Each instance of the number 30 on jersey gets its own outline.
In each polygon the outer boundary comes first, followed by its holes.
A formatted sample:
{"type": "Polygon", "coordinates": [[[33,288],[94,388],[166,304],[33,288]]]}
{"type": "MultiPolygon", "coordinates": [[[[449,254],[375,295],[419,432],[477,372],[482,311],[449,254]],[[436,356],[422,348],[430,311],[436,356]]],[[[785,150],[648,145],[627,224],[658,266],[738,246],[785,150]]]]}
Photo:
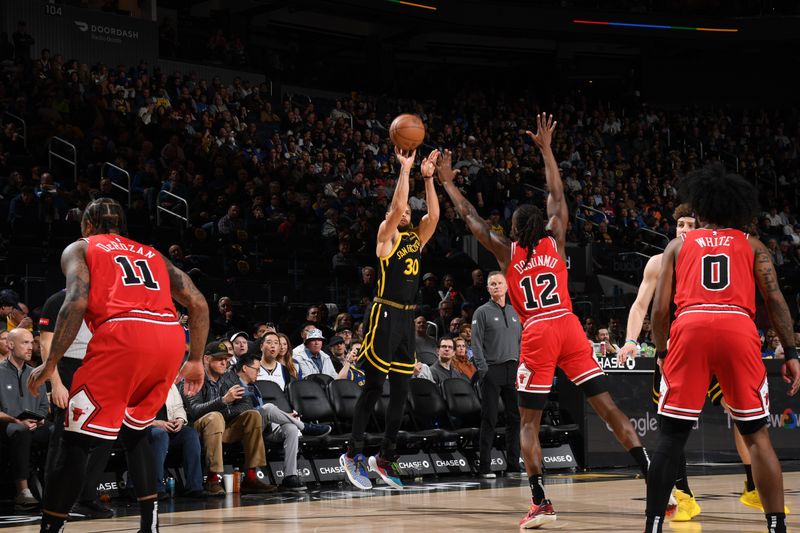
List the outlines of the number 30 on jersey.
{"type": "Polygon", "coordinates": [[[525,305],[526,309],[531,310],[555,306],[560,304],[560,297],[557,291],[557,279],[555,274],[551,272],[547,272],[537,275],[534,282],[530,276],[522,278],[520,285],[523,290],[525,297],[525,305]]]}
{"type": "Polygon", "coordinates": [[[410,258],[405,260],[406,267],[403,274],[408,275],[412,275],[416,276],[419,272],[419,259],[412,259],[410,258]]]}

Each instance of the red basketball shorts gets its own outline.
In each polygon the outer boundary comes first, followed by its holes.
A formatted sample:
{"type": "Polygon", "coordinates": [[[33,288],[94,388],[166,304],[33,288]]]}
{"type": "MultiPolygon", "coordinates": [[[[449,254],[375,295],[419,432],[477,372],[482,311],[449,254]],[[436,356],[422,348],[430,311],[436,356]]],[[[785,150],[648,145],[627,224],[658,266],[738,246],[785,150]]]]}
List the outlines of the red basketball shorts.
{"type": "Polygon", "coordinates": [[[604,374],[602,368],[594,357],[592,348],[578,319],[574,314],[569,312],[557,318],[534,321],[523,330],[521,343],[520,360],[517,375],[517,389],[519,393],[546,394],[550,392],[556,367],[561,368],[570,380],[576,385],[581,385],[604,374]]]}
{"type": "Polygon", "coordinates": [[[116,439],[123,424],[137,430],[148,427],[164,404],[170,388],[179,372],[185,350],[185,339],[183,328],[176,323],[158,324],[131,319],[116,321],[112,318],[98,328],[89,344],[84,362],[74,375],[65,420],[65,429],[109,440],[116,439]]]}
{"type": "Polygon", "coordinates": [[[737,311],[701,311],[682,312],[671,327],[668,355],[663,365],[658,412],[663,415],[686,420],[697,420],[701,412],[712,375],[716,376],[733,418],[740,421],[756,420],[769,414],[769,402],[766,370],[761,358],[760,341],[754,322],[746,313],[737,311]]]}

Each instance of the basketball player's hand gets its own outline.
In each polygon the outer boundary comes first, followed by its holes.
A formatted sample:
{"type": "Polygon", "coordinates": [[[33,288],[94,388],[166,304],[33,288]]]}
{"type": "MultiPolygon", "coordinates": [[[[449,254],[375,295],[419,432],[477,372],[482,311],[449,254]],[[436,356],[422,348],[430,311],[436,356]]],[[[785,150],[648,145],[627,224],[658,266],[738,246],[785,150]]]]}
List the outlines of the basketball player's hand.
{"type": "Polygon", "coordinates": [[[782,376],[785,383],[790,384],[790,389],[788,393],[790,396],[794,396],[800,388],[800,361],[796,359],[792,359],[785,362],[782,366],[782,376]]]}
{"type": "Polygon", "coordinates": [[[58,407],[62,409],[66,409],[68,404],[69,396],[68,390],[66,388],[62,383],[58,383],[52,382],[51,384],[52,386],[51,399],[54,404],[58,407]]]}
{"type": "Polygon", "coordinates": [[[431,178],[436,170],[436,163],[440,155],[439,150],[435,149],[427,156],[429,157],[424,158],[421,164],[421,173],[424,178],[431,178]]]}
{"type": "Polygon", "coordinates": [[[187,396],[194,396],[200,391],[203,385],[205,375],[203,365],[200,361],[187,361],[181,369],[177,381],[184,380],[184,391],[187,396]]]}
{"type": "Polygon", "coordinates": [[[446,148],[436,162],[437,177],[442,184],[453,181],[454,179],[455,173],[452,167],[452,152],[446,148]]]}
{"type": "Polygon", "coordinates": [[[28,381],[28,389],[34,397],[37,397],[39,393],[39,389],[51,378],[54,372],[54,367],[50,367],[45,362],[34,369],[29,376],[28,381]]]}
{"type": "Polygon", "coordinates": [[[617,353],[617,360],[618,364],[622,365],[629,359],[635,359],[637,351],[637,346],[631,343],[626,343],[621,347],[617,353]]]}
{"type": "Polygon", "coordinates": [[[412,151],[405,151],[395,147],[395,154],[398,160],[401,164],[402,169],[410,172],[413,167],[415,159],[416,154],[416,150],[412,151]]]}
{"type": "Polygon", "coordinates": [[[537,130],[536,134],[530,131],[526,131],[526,133],[541,151],[550,147],[552,139],[552,134],[556,127],[557,122],[553,120],[552,114],[548,115],[544,113],[537,114],[537,130]]]}

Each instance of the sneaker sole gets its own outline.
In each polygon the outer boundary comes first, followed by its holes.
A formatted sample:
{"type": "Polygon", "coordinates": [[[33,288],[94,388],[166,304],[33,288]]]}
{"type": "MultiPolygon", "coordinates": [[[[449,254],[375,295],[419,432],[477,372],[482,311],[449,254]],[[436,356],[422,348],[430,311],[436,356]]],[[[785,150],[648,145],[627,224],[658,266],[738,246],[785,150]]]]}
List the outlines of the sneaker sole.
{"type": "Polygon", "coordinates": [[[530,520],[526,522],[520,523],[520,529],[533,529],[538,528],[543,525],[549,523],[557,521],[557,517],[556,513],[551,515],[541,515],[537,516],[530,520]]]}
{"type": "Polygon", "coordinates": [[[368,461],[371,470],[376,472],[388,486],[399,489],[403,489],[402,483],[398,484],[398,483],[387,476],[378,468],[377,463],[374,456],[371,456],[368,461]]]}
{"type": "Polygon", "coordinates": [[[346,477],[352,485],[361,490],[368,490],[372,489],[371,483],[368,485],[364,485],[357,482],[351,474],[347,468],[345,464],[345,456],[344,454],[339,457],[339,463],[346,475],[346,477]]]}

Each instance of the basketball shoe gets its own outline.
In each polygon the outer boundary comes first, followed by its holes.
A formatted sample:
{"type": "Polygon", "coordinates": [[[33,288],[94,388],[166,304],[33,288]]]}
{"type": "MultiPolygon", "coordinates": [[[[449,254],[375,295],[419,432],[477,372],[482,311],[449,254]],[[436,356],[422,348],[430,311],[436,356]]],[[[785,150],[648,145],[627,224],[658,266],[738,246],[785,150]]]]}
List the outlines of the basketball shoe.
{"type": "Polygon", "coordinates": [[[671,520],[675,522],[685,522],[690,520],[701,513],[701,509],[694,496],[691,496],[683,491],[676,489],[674,493],[677,500],[677,508],[671,520]]]}
{"type": "Polygon", "coordinates": [[[385,483],[391,487],[401,489],[403,488],[403,483],[400,477],[402,473],[396,460],[391,461],[383,458],[379,455],[369,457],[369,465],[372,470],[378,473],[385,483]]]}
{"type": "Polygon", "coordinates": [[[363,454],[358,454],[352,458],[345,453],[340,456],[339,462],[351,484],[362,490],[368,490],[372,488],[372,484],[369,479],[366,464],[366,459],[363,454]]]}
{"type": "MultiPolygon", "coordinates": [[[[747,489],[747,484],[745,481],[744,489],[739,499],[742,504],[748,507],[764,512],[763,505],[756,489],[751,491],[747,489]]],[[[784,512],[787,516],[791,513],[787,506],[784,506],[784,512]]]]}
{"type": "Polygon", "coordinates": [[[525,517],[520,520],[519,527],[523,529],[531,529],[538,528],[543,524],[556,521],[557,516],[549,499],[543,499],[539,505],[537,505],[532,501],[529,509],[525,517]]]}

